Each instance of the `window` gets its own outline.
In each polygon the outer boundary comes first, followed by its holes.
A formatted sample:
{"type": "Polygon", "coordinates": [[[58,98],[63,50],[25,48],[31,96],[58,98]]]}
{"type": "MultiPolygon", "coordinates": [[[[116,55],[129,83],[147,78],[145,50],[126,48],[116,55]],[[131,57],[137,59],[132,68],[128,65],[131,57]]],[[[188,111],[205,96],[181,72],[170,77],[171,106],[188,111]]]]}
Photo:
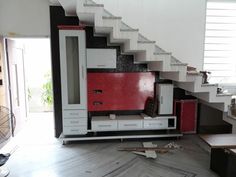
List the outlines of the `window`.
{"type": "Polygon", "coordinates": [[[213,83],[218,83],[222,84],[235,83],[236,85],[236,1],[217,0],[219,1],[208,1],[207,4],[206,25],[205,40],[204,63],[204,70],[211,71],[210,82],[213,83]]]}

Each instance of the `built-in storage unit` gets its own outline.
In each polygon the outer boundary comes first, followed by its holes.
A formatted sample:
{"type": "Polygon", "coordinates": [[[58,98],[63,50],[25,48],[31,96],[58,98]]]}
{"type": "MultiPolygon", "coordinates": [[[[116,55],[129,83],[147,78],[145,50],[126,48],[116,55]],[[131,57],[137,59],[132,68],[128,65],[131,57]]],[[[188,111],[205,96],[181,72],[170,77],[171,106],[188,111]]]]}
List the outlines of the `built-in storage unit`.
{"type": "Polygon", "coordinates": [[[156,96],[158,103],[158,111],[157,109],[158,115],[169,115],[173,114],[173,85],[171,84],[163,84],[157,83],[156,86],[156,96]]]}
{"type": "Polygon", "coordinates": [[[60,55],[61,80],[62,109],[63,125],[63,135],[74,135],[87,134],[87,91],[86,66],[86,62],[85,39],[85,30],[70,30],[59,30],[60,55]]]}
{"type": "MultiPolygon", "coordinates": [[[[61,137],[64,141],[70,141],[96,139],[138,138],[171,137],[182,136],[177,132],[171,133],[165,130],[176,129],[176,117],[167,115],[151,118],[145,115],[124,115],[96,116],[91,115],[103,115],[110,111],[112,112],[117,111],[123,112],[126,111],[143,111],[148,98],[154,96],[155,73],[151,72],[136,72],[126,73],[96,72],[87,73],[87,68],[103,69],[116,68],[116,63],[117,55],[115,49],[85,49],[85,30],[71,29],[59,29],[60,55],[61,79],[62,103],[62,115],[63,131],[61,137]],[[161,134],[154,133],[154,131],[162,130],[161,134]],[[90,112],[91,117],[88,116],[88,111],[90,112]]],[[[172,104],[170,104],[173,94],[173,84],[159,86],[157,92],[163,105],[160,109],[162,114],[172,114],[172,104]],[[169,105],[170,108],[164,107],[169,105]],[[166,99],[166,96],[171,97],[166,99]]]]}
{"type": "Polygon", "coordinates": [[[109,69],[116,68],[116,60],[117,56],[116,53],[116,49],[87,49],[87,68],[94,68],[99,69],[97,68],[109,69]]]}
{"type": "Polygon", "coordinates": [[[176,117],[174,116],[159,116],[152,118],[144,114],[140,114],[142,115],[120,115],[115,117],[117,118],[113,119],[110,119],[109,116],[96,116],[92,117],[92,118],[91,125],[92,123],[91,131],[121,131],[142,130],[161,130],[176,129],[176,117]]]}

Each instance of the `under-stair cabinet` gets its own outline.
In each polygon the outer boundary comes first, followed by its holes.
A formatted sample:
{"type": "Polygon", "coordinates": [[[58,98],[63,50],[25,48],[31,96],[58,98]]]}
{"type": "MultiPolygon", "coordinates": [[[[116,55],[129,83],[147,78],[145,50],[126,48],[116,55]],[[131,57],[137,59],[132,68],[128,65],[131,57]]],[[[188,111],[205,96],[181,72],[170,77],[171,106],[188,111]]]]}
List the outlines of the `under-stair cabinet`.
{"type": "Polygon", "coordinates": [[[61,29],[59,32],[60,54],[61,79],[62,98],[63,135],[78,135],[87,133],[87,124],[88,120],[87,111],[87,96],[86,61],[85,36],[85,30],[65,30],[61,29]]]}

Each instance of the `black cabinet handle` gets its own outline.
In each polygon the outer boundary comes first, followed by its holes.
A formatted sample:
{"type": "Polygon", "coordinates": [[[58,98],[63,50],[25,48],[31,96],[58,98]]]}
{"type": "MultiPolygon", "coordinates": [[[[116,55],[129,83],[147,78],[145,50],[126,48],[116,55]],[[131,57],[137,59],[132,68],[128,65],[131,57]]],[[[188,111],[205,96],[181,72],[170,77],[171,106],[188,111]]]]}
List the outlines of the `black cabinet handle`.
{"type": "Polygon", "coordinates": [[[95,94],[102,94],[103,91],[99,89],[94,89],[93,92],[95,94]]]}
{"type": "Polygon", "coordinates": [[[93,105],[97,106],[95,105],[100,105],[104,104],[100,101],[94,101],[93,104],[93,105]]]}

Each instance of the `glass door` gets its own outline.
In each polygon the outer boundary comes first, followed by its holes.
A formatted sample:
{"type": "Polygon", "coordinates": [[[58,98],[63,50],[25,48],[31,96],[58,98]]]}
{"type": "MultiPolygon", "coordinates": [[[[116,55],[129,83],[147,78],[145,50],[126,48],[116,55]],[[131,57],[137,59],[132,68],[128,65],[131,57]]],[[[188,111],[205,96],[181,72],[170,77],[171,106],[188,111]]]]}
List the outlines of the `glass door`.
{"type": "Polygon", "coordinates": [[[85,63],[85,32],[81,30],[60,30],[60,55],[61,73],[61,77],[62,99],[62,104],[64,109],[87,109],[87,93],[85,63]]]}

